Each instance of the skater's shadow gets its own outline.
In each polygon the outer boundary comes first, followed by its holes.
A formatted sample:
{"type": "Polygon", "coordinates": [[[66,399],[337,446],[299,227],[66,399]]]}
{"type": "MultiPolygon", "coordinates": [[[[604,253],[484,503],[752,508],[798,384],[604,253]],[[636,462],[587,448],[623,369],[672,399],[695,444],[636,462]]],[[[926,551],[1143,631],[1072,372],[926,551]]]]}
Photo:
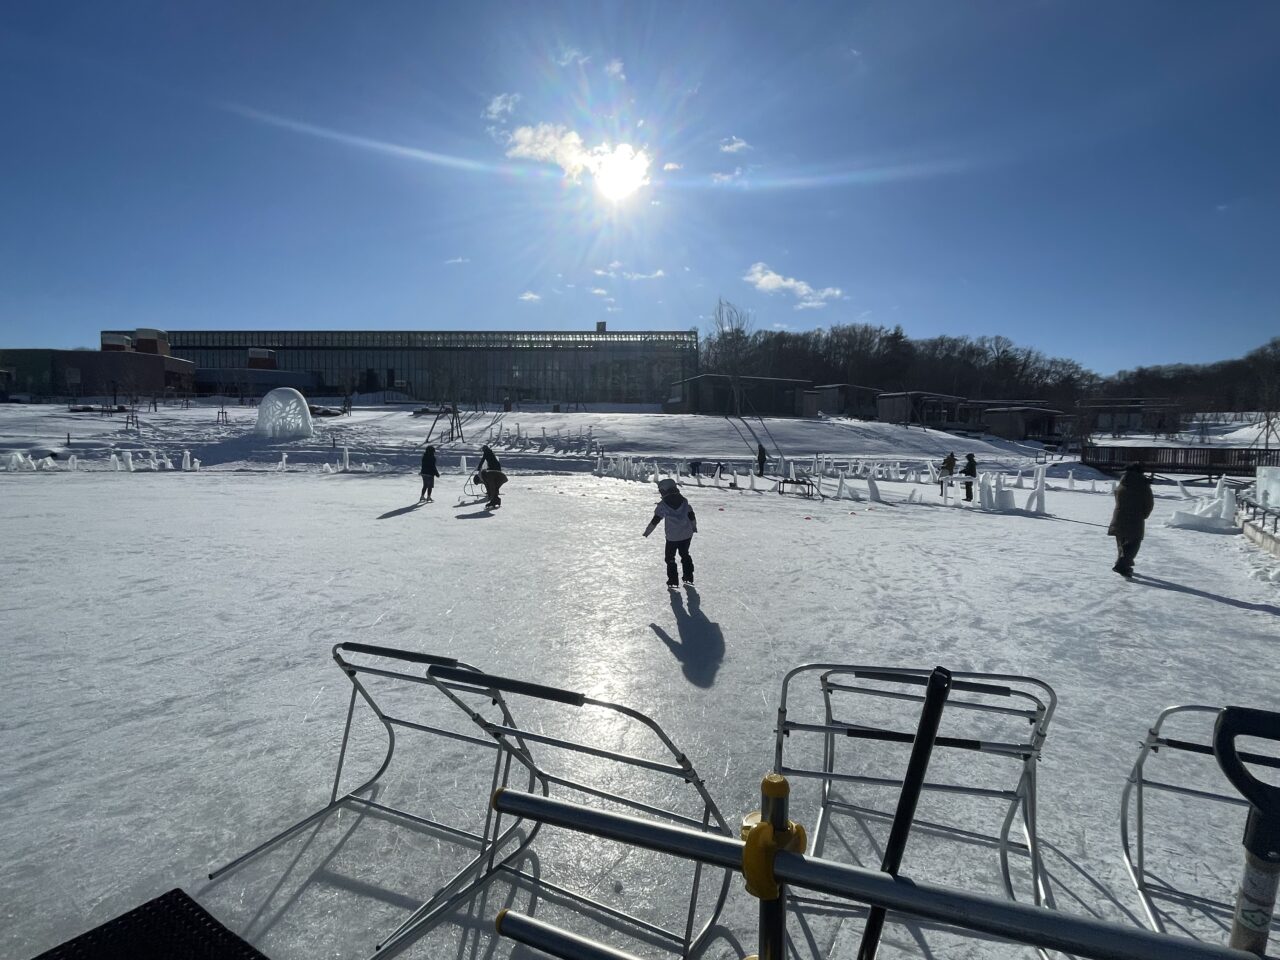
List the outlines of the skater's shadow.
{"type": "Polygon", "coordinates": [[[406,514],[415,511],[424,505],[425,501],[420,501],[409,505],[389,511],[379,516],[379,520],[392,518],[406,514]]]}
{"type": "Polygon", "coordinates": [[[678,642],[657,624],[651,623],[651,628],[680,662],[685,678],[698,687],[709,688],[713,685],[725,653],[725,642],[720,625],[709,620],[702,611],[698,592],[691,586],[687,586],[688,610],[679,591],[672,590],[670,600],[679,636],[678,642]]]}
{"type": "Polygon", "coordinates": [[[468,513],[460,514],[455,514],[455,519],[475,519],[488,518],[493,516],[493,512],[489,507],[485,509],[468,513]]]}
{"type": "Polygon", "coordinates": [[[1280,617],[1280,607],[1268,604],[1243,601],[1215,594],[1202,590],[1143,574],[1135,573],[1132,578],[1133,582],[1145,584],[1165,590],[1187,594],[1211,600],[1242,609],[1257,611],[1280,617]]]}

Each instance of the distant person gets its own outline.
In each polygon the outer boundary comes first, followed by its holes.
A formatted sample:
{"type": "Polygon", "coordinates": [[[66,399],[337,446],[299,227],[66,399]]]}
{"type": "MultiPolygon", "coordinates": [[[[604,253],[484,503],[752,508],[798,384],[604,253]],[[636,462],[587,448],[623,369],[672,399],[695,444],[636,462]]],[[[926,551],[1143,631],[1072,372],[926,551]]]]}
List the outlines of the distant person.
{"type": "Polygon", "coordinates": [[[433,445],[428,445],[423,453],[420,471],[422,478],[422,490],[419,502],[432,502],[432,496],[434,484],[434,479],[441,475],[437,467],[435,449],[433,445]]]}
{"type": "Polygon", "coordinates": [[[940,473],[940,494],[944,494],[946,481],[946,478],[953,476],[955,473],[957,462],[954,452],[949,452],[942,462],[940,473]]]}
{"type": "MultiPolygon", "coordinates": [[[[971,453],[966,454],[966,461],[964,466],[961,471],[962,475],[971,478],[976,478],[977,474],[977,467],[975,456],[971,453]]],[[[973,500],[972,491],[972,482],[967,480],[964,484],[965,492],[965,500],[970,502],[973,500]]]]}
{"type": "Polygon", "coordinates": [[[757,476],[764,477],[764,471],[767,460],[767,453],[762,443],[758,445],[756,461],[757,461],[757,476]]]}
{"type": "Polygon", "coordinates": [[[501,466],[500,462],[488,444],[481,447],[481,462],[479,475],[487,496],[486,506],[492,508],[501,507],[500,489],[507,481],[507,477],[501,466]]]}
{"type": "Polygon", "coordinates": [[[679,585],[677,578],[676,555],[680,556],[683,583],[687,586],[693,586],[694,565],[689,551],[692,536],[697,532],[696,517],[690,504],[680,492],[675,480],[667,478],[659,482],[658,487],[662,499],[656,506],[653,518],[643,532],[643,536],[648,537],[660,522],[664,522],[666,540],[664,557],[667,571],[667,586],[675,590],[679,585]]]}
{"type": "Polygon", "coordinates": [[[1127,578],[1132,576],[1135,558],[1139,551],[1145,532],[1145,521],[1153,511],[1154,501],[1151,483],[1144,475],[1140,463],[1129,463],[1114,491],[1115,505],[1107,534],[1116,538],[1117,558],[1112,570],[1127,578]]]}

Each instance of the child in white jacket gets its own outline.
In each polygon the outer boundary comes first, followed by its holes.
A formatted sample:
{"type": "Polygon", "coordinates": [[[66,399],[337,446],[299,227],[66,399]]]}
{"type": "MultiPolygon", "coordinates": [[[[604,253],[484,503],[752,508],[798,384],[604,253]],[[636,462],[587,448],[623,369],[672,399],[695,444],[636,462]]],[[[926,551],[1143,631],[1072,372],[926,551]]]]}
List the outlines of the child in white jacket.
{"type": "Polygon", "coordinates": [[[661,521],[665,521],[666,544],[665,549],[665,559],[667,570],[667,585],[671,588],[678,588],[676,560],[677,551],[680,557],[684,585],[693,586],[694,565],[689,551],[692,535],[697,532],[696,516],[688,501],[680,494],[677,483],[668,477],[657,485],[662,499],[656,506],[654,516],[642,534],[647,538],[661,521]]]}

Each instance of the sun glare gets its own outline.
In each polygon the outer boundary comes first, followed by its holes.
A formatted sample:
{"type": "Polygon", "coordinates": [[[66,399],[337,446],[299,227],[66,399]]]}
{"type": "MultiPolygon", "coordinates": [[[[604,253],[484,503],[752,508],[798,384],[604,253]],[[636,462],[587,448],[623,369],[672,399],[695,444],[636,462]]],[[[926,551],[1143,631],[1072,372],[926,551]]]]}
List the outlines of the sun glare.
{"type": "Polygon", "coordinates": [[[650,159],[644,150],[636,151],[628,144],[620,144],[611,151],[601,150],[594,168],[593,175],[596,188],[603,197],[615,204],[623,201],[649,182],[647,177],[650,159]]]}

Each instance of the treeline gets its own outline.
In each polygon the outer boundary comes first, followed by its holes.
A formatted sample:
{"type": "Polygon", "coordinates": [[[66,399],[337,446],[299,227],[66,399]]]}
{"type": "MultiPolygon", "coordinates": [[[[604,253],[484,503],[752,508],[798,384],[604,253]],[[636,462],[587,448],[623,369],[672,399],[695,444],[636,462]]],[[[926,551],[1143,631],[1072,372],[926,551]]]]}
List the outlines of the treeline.
{"type": "Polygon", "coordinates": [[[1144,367],[1122,371],[1104,381],[1102,394],[1108,396],[1167,397],[1181,404],[1184,410],[1213,411],[1280,411],[1280,336],[1239,358],[1205,364],[1179,364],[1144,367]]]}
{"type": "Polygon", "coordinates": [[[1183,404],[1186,410],[1259,410],[1276,403],[1275,392],[1280,381],[1280,337],[1240,359],[1211,364],[1147,367],[1103,378],[1073,360],[1048,356],[1001,336],[909,338],[899,326],[892,328],[863,324],[840,325],[808,332],[752,331],[750,316],[723,301],[717,309],[712,329],[701,341],[701,370],[705,373],[802,379],[818,383],[852,383],[888,391],[923,390],[983,400],[1039,399],[1065,409],[1084,397],[1168,397],[1183,404]]]}

